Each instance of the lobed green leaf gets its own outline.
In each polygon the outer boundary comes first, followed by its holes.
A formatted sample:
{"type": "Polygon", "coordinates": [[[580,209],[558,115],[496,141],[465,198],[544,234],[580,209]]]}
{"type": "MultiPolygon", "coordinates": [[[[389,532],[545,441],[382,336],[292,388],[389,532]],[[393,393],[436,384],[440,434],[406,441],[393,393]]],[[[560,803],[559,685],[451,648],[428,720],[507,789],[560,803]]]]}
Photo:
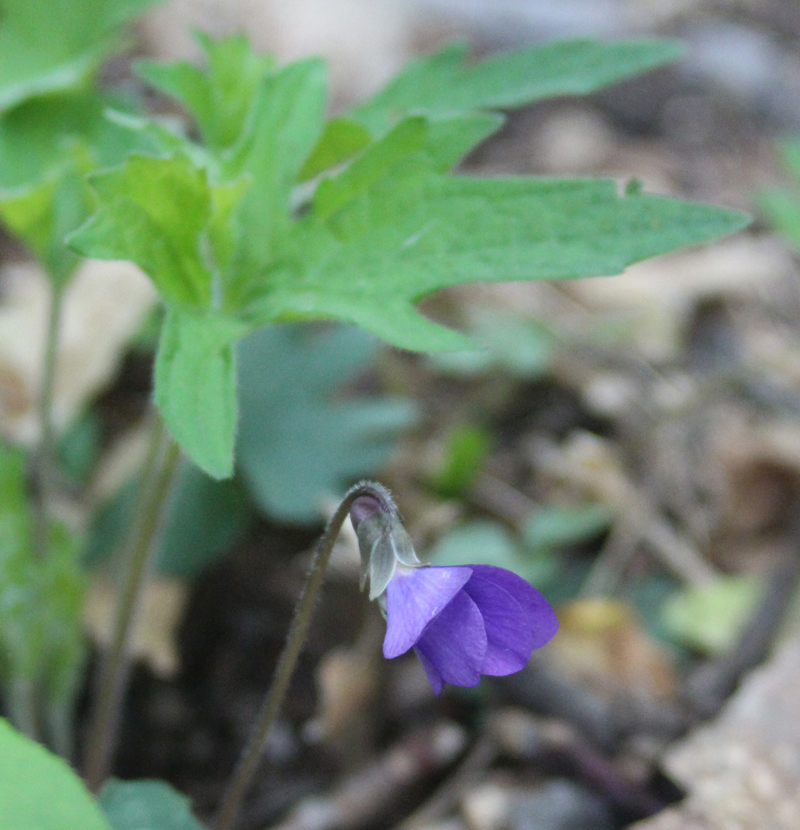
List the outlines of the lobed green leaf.
{"type": "Polygon", "coordinates": [[[247,312],[255,325],[295,317],[329,317],[355,323],[399,347],[420,350],[467,348],[464,338],[421,317],[413,303],[441,287],[469,282],[568,278],[616,274],[635,261],[734,232],[749,222],[744,213],[647,194],[619,195],[613,180],[487,179],[435,176],[425,158],[412,156],[391,167],[367,189],[330,217],[317,215],[316,208],[294,226],[283,254],[270,270],[260,296],[254,298],[247,312]]]}
{"type": "Polygon", "coordinates": [[[70,246],[85,256],[103,259],[125,259],[139,265],[150,277],[166,302],[202,307],[210,307],[212,300],[212,264],[207,261],[206,234],[212,215],[212,193],[205,170],[194,165],[186,155],[178,154],[168,159],[131,154],[124,166],[92,175],[90,180],[100,202],[98,211],[68,239],[70,246]]]}
{"type": "Polygon", "coordinates": [[[394,123],[410,114],[421,114],[436,117],[474,110],[513,108],[549,97],[585,94],[681,57],[684,50],[678,42],[663,39],[616,42],[577,39],[538,45],[491,57],[471,64],[466,61],[467,45],[452,45],[431,56],[409,64],[382,90],[350,113],[350,117],[361,123],[376,135],[386,131],[394,123]]]}
{"type": "Polygon", "coordinates": [[[203,33],[196,34],[208,58],[208,65],[204,70],[191,63],[180,61],[168,64],[151,61],[138,61],[136,71],[144,79],[163,92],[178,99],[197,122],[206,144],[215,151],[224,150],[235,143],[244,129],[257,89],[263,78],[275,65],[272,57],[256,55],[245,36],[237,36],[216,40],[203,33]]]}

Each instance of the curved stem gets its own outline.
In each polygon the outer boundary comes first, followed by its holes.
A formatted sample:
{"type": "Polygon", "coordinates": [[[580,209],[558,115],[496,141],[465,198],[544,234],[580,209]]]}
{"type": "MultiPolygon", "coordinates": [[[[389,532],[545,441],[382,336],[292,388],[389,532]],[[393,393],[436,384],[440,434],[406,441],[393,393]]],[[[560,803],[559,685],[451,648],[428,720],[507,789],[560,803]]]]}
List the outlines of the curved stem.
{"type": "Polygon", "coordinates": [[[314,606],[334,544],[353,501],[360,496],[367,495],[384,500],[389,495],[383,486],[362,481],[349,491],[328,523],[316,546],[308,578],[296,606],[285,644],[279,659],[271,685],[265,697],[258,719],[245,749],[225,792],[215,826],[215,830],[232,830],[240,809],[242,800],[248,789],[256,772],[266,738],[277,716],[307,633],[314,606]]]}
{"type": "Polygon", "coordinates": [[[151,444],[139,484],[136,508],[122,555],[122,584],[112,642],[102,662],[95,694],[95,707],[89,730],[85,770],[87,785],[96,792],[108,776],[116,746],[124,694],[130,670],[130,645],[133,628],[144,585],[147,579],[159,534],[168,505],[170,492],[179,456],[178,446],[167,432],[160,417],[155,415],[151,444]]]}

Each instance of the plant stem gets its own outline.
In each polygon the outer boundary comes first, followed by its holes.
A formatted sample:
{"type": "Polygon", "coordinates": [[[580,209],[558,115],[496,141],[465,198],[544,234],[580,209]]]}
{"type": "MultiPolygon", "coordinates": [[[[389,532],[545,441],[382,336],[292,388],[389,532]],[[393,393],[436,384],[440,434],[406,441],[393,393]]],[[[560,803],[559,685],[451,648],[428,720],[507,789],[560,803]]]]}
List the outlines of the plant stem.
{"type": "Polygon", "coordinates": [[[32,502],[33,514],[33,544],[35,556],[42,561],[48,555],[49,545],[50,503],[56,442],[52,414],[56,375],[59,334],[63,294],[63,288],[52,283],[50,296],[38,413],[39,419],[40,436],[35,458],[34,478],[35,486],[32,502]]]}
{"type": "Polygon", "coordinates": [[[36,685],[29,678],[11,678],[8,691],[9,696],[8,703],[10,722],[22,733],[33,740],[39,741],[40,735],[36,705],[36,685]]]}
{"type": "Polygon", "coordinates": [[[130,670],[130,644],[137,611],[168,505],[170,492],[179,456],[178,446],[167,432],[160,417],[155,415],[150,448],[140,480],[136,508],[122,555],[122,584],[112,642],[102,662],[95,694],[95,707],[89,731],[85,770],[86,782],[92,791],[97,791],[108,776],[116,747],[124,694],[130,670]]]}
{"type": "Polygon", "coordinates": [[[349,491],[328,523],[316,546],[309,574],[297,604],[284,647],[279,659],[271,685],[265,697],[259,716],[246,747],[232,776],[224,795],[215,826],[215,830],[232,830],[240,809],[242,800],[252,781],[260,760],[264,743],[277,716],[307,633],[314,606],[334,544],[353,501],[360,496],[369,495],[383,499],[386,492],[380,485],[363,482],[358,484],[349,491]]]}

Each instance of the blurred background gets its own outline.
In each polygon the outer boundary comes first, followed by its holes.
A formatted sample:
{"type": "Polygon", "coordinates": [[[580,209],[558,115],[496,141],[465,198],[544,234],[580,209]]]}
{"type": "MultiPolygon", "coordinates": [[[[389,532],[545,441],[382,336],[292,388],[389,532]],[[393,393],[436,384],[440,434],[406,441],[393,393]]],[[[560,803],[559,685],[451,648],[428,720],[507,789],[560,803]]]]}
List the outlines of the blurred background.
{"type": "MultiPolygon", "coordinates": [[[[330,60],[334,113],[376,90],[406,62],[454,39],[468,42],[473,57],[558,37],[676,37],[687,46],[684,60],[589,96],[550,100],[510,114],[504,128],[465,160],[461,172],[476,175],[610,176],[653,192],[738,208],[755,216],[750,229],[718,243],[636,265],[619,277],[549,283],[475,285],[441,292],[422,304],[426,314],[470,334],[481,350],[428,357],[389,349],[358,330],[335,326],[279,326],[247,339],[240,354],[242,422],[235,480],[220,484],[185,465],[160,550],[159,577],[149,589],[116,774],[122,777],[165,777],[192,798],[200,816],[211,815],[268,685],[316,537],[347,486],[366,475],[392,489],[422,558],[441,564],[486,563],[511,568],[540,588],[557,609],[562,631],[520,674],[434,697],[413,655],[387,662],[379,655],[384,623],[358,591],[358,562],[353,533],[344,533],[282,718],[271,736],[241,828],[456,830],[589,830],[800,826],[800,638],[796,595],[800,569],[800,151],[790,141],[800,134],[800,5],[790,0],[177,0],[157,5],[137,24],[131,49],[104,68],[109,83],[136,85],[129,68],[133,57],[200,59],[194,29],[222,36],[244,31],[258,48],[286,61],[314,53],[330,60]]],[[[106,642],[117,595],[103,560],[120,535],[143,447],[141,420],[148,401],[157,318],[151,288],[134,267],[89,262],[76,278],[66,302],[55,404],[62,458],[73,479],[60,509],[87,528],[93,581],[86,623],[94,642],[106,642]]],[[[9,233],[0,237],[0,429],[13,442],[34,442],[47,281],[9,233]]],[[[143,90],[156,112],[180,115],[151,90],[143,90]]]]}

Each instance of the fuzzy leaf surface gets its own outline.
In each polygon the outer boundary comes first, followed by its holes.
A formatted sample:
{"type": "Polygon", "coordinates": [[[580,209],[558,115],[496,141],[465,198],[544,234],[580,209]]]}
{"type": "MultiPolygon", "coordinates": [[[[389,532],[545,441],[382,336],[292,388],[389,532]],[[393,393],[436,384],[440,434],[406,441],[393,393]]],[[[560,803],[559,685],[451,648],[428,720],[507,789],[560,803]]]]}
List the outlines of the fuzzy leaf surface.
{"type": "Polygon", "coordinates": [[[473,110],[511,108],[554,96],[585,94],[681,57],[683,49],[679,42],[666,40],[633,40],[622,42],[602,42],[585,38],[538,45],[494,56],[471,64],[467,62],[467,45],[451,45],[427,58],[411,63],[381,91],[351,112],[350,117],[366,126],[374,134],[382,133],[397,121],[410,114],[423,114],[435,117],[473,110]]]}
{"type": "Polygon", "coordinates": [[[315,208],[293,227],[281,256],[266,270],[263,293],[249,307],[249,317],[258,324],[293,318],[330,317],[353,323],[402,348],[418,350],[464,349],[465,338],[422,317],[413,306],[416,301],[442,287],[470,282],[568,278],[617,274],[633,262],[731,233],[747,224],[748,217],[736,211],[640,193],[619,196],[612,180],[522,178],[490,179],[435,175],[425,157],[412,155],[391,166],[365,189],[351,188],[349,201],[337,198],[333,214],[327,197],[318,216],[315,208]]]}

